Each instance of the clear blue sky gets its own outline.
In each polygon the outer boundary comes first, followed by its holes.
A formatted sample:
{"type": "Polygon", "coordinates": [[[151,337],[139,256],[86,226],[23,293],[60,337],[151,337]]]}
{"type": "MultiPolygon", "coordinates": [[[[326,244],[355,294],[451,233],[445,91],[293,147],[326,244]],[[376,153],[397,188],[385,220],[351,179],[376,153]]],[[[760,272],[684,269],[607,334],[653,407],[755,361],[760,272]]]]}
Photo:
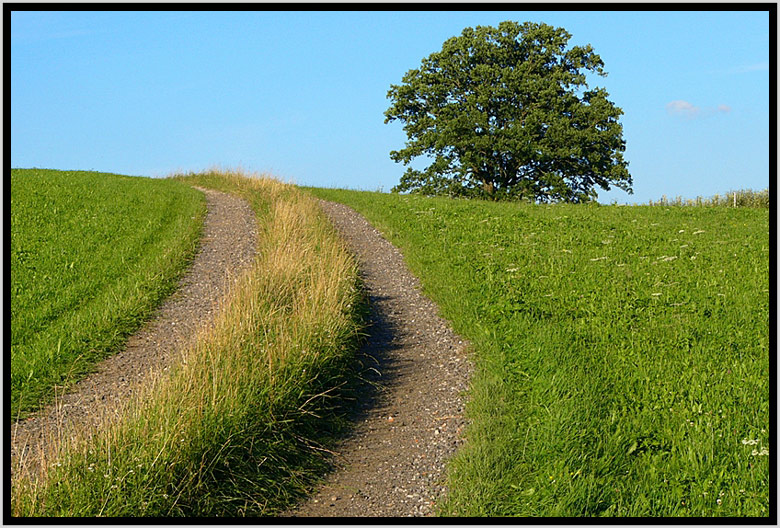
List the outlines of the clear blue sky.
{"type": "Polygon", "coordinates": [[[406,138],[400,123],[383,124],[387,90],[449,38],[477,25],[495,25],[504,20],[544,22],[572,32],[571,45],[591,44],[604,61],[608,78],[594,77],[590,85],[605,87],[614,103],[624,110],[623,125],[635,193],[632,197],[619,190],[599,193],[601,202],[634,203],[667,196],[707,196],[733,189],[765,189],[769,183],[769,122],[770,29],[768,12],[653,12],[527,11],[347,12],[13,12],[11,18],[11,166],[104,171],[143,176],[164,176],[176,171],[197,171],[216,165],[270,173],[283,180],[313,186],[388,190],[397,183],[405,167],[389,160],[388,151],[402,147],[406,138]]]}

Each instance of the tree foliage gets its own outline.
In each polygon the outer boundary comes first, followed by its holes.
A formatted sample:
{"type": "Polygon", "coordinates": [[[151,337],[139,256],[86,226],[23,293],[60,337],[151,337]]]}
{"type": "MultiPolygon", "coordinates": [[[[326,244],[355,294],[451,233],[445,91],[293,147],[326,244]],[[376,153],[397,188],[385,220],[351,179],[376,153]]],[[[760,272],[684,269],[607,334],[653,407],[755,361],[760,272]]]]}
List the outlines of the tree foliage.
{"type": "Polygon", "coordinates": [[[606,76],[603,62],[590,45],[566,48],[571,35],[563,29],[529,22],[521,24],[507,20],[494,27],[466,28],[460,36],[447,39],[440,50],[423,59],[421,66],[406,73],[400,85],[392,85],[387,96],[393,103],[385,113],[386,123],[401,120],[408,137],[405,148],[390,153],[391,159],[408,166],[413,158],[424,156],[433,162],[423,171],[409,167],[394,192],[411,191],[430,195],[479,196],[494,199],[523,199],[541,202],[559,201],[580,202],[592,200],[597,196],[595,185],[608,191],[611,184],[632,194],[632,179],[622,155],[625,149],[619,117],[624,112],[607,99],[608,93],[602,88],[588,89],[586,71],[606,76]]]}

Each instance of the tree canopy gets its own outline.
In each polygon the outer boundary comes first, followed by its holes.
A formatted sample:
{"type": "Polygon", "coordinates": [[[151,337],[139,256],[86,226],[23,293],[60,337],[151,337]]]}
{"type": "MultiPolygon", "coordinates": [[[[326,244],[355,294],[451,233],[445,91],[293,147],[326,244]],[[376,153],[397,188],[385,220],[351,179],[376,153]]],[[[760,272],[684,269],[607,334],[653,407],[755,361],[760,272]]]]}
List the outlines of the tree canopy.
{"type": "Polygon", "coordinates": [[[611,184],[632,194],[632,179],[622,155],[625,149],[619,117],[624,112],[607,99],[608,93],[602,88],[588,89],[586,71],[606,77],[603,62],[590,45],[566,48],[571,35],[565,30],[544,24],[505,21],[497,27],[465,28],[461,35],[447,40],[440,50],[423,59],[420,67],[406,72],[400,85],[392,85],[387,95],[392,104],[385,114],[385,122],[402,121],[408,138],[404,149],[389,152],[391,159],[408,166],[413,158],[424,156],[432,161],[425,170],[407,169],[393,192],[416,192],[430,195],[477,196],[495,199],[523,199],[540,202],[582,202],[596,199],[596,186],[609,191],[611,184]]]}

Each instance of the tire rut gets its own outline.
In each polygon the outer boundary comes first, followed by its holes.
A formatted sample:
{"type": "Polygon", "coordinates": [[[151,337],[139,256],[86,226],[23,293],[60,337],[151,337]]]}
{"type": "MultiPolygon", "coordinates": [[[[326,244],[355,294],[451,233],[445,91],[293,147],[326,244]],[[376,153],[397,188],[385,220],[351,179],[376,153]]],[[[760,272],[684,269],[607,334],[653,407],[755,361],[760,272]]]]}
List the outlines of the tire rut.
{"type": "Polygon", "coordinates": [[[95,371],[63,394],[57,394],[54,404],[48,405],[28,418],[12,424],[10,449],[12,477],[21,470],[30,471],[35,475],[41,459],[51,459],[62,439],[78,435],[88,435],[107,420],[119,415],[126,402],[150,376],[166,371],[179,358],[179,352],[194,343],[199,332],[210,327],[214,316],[231,283],[253,263],[257,248],[257,227],[255,214],[245,200],[214,190],[197,188],[206,194],[207,210],[199,249],[191,265],[180,280],[177,291],[160,306],[151,320],[129,338],[123,351],[97,364],[95,371]]]}
{"type": "Polygon", "coordinates": [[[345,205],[320,200],[323,210],[357,257],[361,274],[370,302],[370,336],[358,355],[365,368],[366,394],[360,396],[359,408],[354,418],[354,431],[336,449],[332,461],[333,469],[315,494],[284,515],[300,517],[373,517],[428,516],[435,514],[437,504],[447,494],[445,464],[463,441],[461,433],[467,421],[463,418],[464,396],[473,367],[468,356],[468,343],[453,332],[448,322],[438,316],[438,307],[420,292],[419,282],[408,270],[400,252],[391,244],[363,217],[345,205]]]}

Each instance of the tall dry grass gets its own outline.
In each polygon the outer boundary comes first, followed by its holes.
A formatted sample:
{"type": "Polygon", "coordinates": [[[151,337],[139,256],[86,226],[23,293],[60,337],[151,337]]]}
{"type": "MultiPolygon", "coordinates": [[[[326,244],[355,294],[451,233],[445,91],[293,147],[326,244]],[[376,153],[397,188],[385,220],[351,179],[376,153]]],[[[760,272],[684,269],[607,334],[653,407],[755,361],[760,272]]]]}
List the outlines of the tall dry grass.
{"type": "Polygon", "coordinates": [[[123,414],[87,440],[71,441],[45,463],[47,473],[38,480],[29,476],[15,479],[10,497],[13,516],[230,516],[271,514],[288,505],[313,482],[324,465],[322,444],[339,429],[336,394],[349,377],[349,361],[359,339],[363,301],[358,285],[356,265],[311,197],[273,179],[223,171],[177,177],[189,183],[229,191],[249,199],[258,216],[259,252],[254,266],[236,282],[220,309],[213,327],[199,334],[196,345],[182,352],[181,363],[167,376],[161,376],[149,384],[123,414]]]}
{"type": "Polygon", "coordinates": [[[769,188],[759,191],[744,189],[743,190],[729,191],[722,195],[718,194],[708,198],[705,198],[700,196],[694,199],[686,199],[679,196],[673,199],[669,199],[664,195],[661,199],[656,201],[650,200],[647,205],[654,206],[691,206],[714,207],[738,207],[769,208],[770,204],[769,188]]]}

